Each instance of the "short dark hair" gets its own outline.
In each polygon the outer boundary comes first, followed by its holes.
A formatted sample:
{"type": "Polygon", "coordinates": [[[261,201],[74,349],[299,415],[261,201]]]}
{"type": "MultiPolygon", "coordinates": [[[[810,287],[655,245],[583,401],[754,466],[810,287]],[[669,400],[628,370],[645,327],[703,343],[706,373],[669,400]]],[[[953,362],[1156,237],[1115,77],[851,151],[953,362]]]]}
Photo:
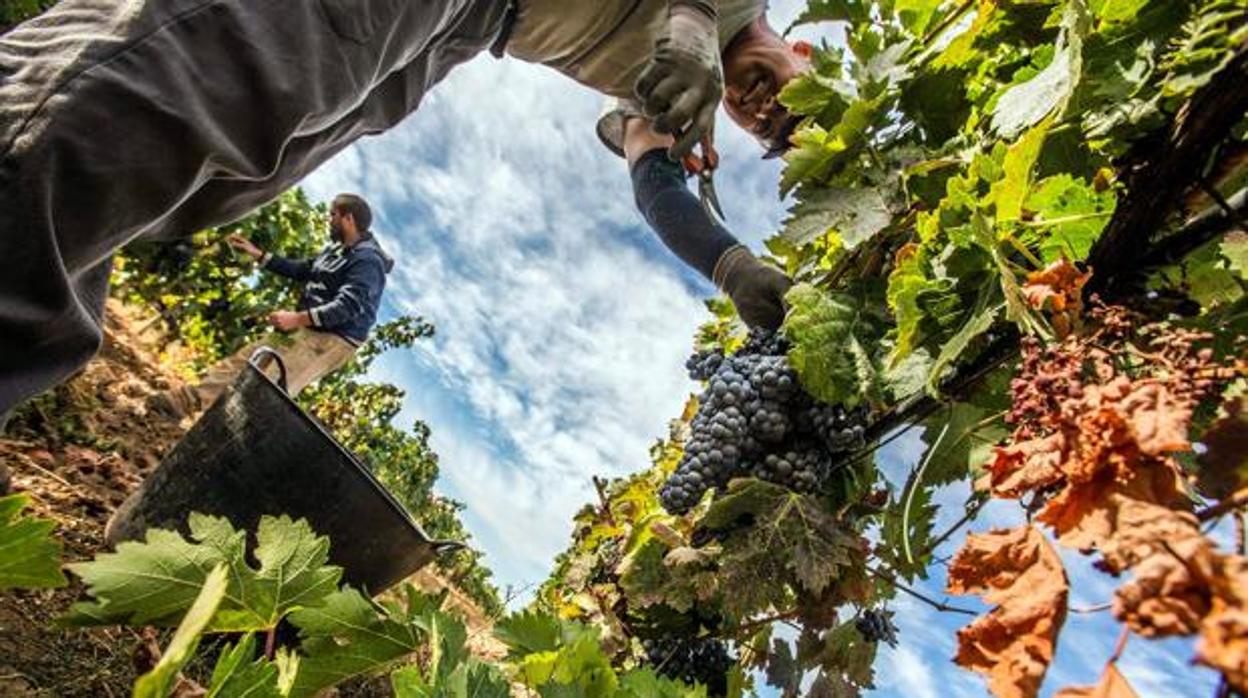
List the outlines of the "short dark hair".
{"type": "Polygon", "coordinates": [[[360,196],[349,193],[343,193],[336,196],[331,205],[332,209],[337,210],[340,214],[351,215],[359,231],[364,232],[369,231],[372,218],[371,210],[367,202],[360,196]]]}

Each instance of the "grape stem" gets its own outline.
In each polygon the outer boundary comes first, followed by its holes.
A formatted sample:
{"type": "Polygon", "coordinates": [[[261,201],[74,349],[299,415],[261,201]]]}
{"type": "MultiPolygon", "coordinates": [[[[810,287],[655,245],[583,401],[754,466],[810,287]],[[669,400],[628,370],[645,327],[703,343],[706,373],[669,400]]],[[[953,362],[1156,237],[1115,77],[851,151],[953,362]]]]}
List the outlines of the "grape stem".
{"type": "Polygon", "coordinates": [[[868,566],[865,571],[880,579],[887,582],[897,589],[920,601],[925,603],[939,611],[964,614],[978,617],[978,612],[972,610],[950,605],[944,602],[937,601],[903,584],[891,575],[876,568],[868,566]]]}

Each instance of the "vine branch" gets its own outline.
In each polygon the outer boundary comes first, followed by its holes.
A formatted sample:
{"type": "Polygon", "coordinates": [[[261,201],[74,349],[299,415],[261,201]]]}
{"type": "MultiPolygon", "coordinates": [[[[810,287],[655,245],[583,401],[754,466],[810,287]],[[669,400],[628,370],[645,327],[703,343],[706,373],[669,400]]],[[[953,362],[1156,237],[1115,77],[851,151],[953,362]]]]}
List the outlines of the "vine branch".
{"type": "Polygon", "coordinates": [[[895,577],[876,568],[868,566],[865,571],[887,582],[895,588],[928,605],[942,612],[958,613],[973,616],[979,616],[978,612],[945,603],[946,602],[937,601],[901,583],[895,577]]]}

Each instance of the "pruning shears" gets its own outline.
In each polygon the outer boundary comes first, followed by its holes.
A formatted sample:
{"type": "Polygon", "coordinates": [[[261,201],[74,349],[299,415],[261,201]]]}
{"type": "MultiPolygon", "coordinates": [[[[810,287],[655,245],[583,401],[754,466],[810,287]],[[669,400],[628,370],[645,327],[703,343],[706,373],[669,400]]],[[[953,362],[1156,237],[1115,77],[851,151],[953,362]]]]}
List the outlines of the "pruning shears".
{"type": "Polygon", "coordinates": [[[719,202],[713,182],[713,173],[719,162],[718,154],[708,137],[701,140],[700,144],[702,152],[700,156],[692,152],[684,156],[682,163],[687,172],[696,176],[698,180],[698,195],[703,208],[712,219],[722,224],[726,219],[719,202]]]}

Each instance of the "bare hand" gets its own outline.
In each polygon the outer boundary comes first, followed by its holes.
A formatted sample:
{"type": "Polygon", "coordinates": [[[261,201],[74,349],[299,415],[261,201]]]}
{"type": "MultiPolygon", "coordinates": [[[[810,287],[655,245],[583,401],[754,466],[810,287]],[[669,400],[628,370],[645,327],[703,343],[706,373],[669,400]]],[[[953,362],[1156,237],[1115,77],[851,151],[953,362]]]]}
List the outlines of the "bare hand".
{"type": "Polygon", "coordinates": [[[227,236],[226,241],[231,247],[255,259],[261,258],[264,253],[261,249],[240,234],[233,233],[227,236]]]}
{"type": "Polygon", "coordinates": [[[271,326],[283,332],[288,332],[310,324],[309,318],[307,313],[302,311],[297,312],[293,311],[275,311],[269,315],[268,321],[271,326]]]}

